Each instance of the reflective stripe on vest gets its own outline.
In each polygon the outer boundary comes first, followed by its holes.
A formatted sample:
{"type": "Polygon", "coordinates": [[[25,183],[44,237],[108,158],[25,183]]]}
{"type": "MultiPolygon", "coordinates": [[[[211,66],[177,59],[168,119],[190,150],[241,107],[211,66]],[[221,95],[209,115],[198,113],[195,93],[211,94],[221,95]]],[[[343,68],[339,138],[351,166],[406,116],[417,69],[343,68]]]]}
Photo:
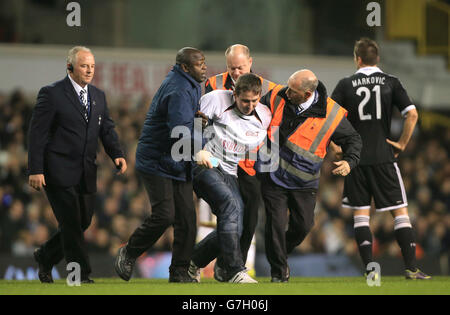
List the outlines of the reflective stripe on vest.
{"type": "MultiPolygon", "coordinates": [[[[288,149],[312,163],[317,164],[321,164],[327,152],[327,148],[330,138],[347,112],[330,98],[327,99],[327,114],[326,118],[322,118],[312,117],[305,120],[289,137],[284,145],[288,149]]],[[[280,100],[281,97],[277,95],[272,95],[271,100],[271,108],[274,114],[269,131],[271,141],[274,135],[278,132],[282,121],[285,104],[284,99],[280,100]],[[271,132],[272,128],[276,128],[273,134],[271,132]]],[[[299,178],[304,181],[308,182],[320,179],[320,171],[315,174],[305,172],[293,166],[290,162],[280,158],[279,164],[280,168],[292,175],[299,178]]]]}
{"type": "Polygon", "coordinates": [[[217,77],[215,76],[208,79],[210,85],[212,89],[212,90],[216,90],[217,89],[217,85],[216,80],[217,82],[217,77]]]}
{"type": "Polygon", "coordinates": [[[260,77],[262,84],[262,89],[261,96],[263,96],[265,95],[276,87],[277,87],[278,84],[275,83],[264,79],[261,77],[260,77]]]}
{"type": "Polygon", "coordinates": [[[228,73],[224,73],[216,76],[216,89],[220,89],[221,90],[225,89],[224,85],[226,81],[226,76],[227,78],[228,73]]]}
{"type": "Polygon", "coordinates": [[[300,154],[301,149],[310,153],[317,157],[323,159],[327,153],[326,149],[330,138],[341,121],[346,114],[346,110],[341,107],[332,100],[328,98],[327,107],[327,114],[326,119],[320,118],[309,118],[289,137],[287,143],[290,143],[290,149],[297,147],[299,150],[293,151],[300,154]]]}
{"type": "Polygon", "coordinates": [[[282,158],[280,158],[280,167],[285,170],[289,173],[296,176],[296,177],[300,178],[305,181],[311,181],[316,180],[320,178],[320,170],[319,172],[315,174],[311,174],[300,170],[291,165],[291,164],[282,158]]]}
{"type": "Polygon", "coordinates": [[[284,87],[280,85],[278,85],[272,89],[272,92],[270,100],[270,106],[272,113],[273,116],[275,116],[278,108],[281,104],[282,102],[284,106],[285,100],[280,96],[278,95],[279,91],[284,87]]]}

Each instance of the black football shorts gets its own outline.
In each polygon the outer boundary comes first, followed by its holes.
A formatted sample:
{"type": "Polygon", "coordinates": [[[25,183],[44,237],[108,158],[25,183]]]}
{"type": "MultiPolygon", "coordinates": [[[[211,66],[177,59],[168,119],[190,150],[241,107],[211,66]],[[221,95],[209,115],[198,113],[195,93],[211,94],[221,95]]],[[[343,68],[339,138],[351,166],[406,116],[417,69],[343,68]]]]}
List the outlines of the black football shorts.
{"type": "Polygon", "coordinates": [[[368,165],[362,165],[355,167],[345,179],[343,199],[342,203],[344,207],[359,210],[371,208],[371,202],[373,197],[377,212],[389,211],[405,207],[408,205],[404,186],[400,171],[398,167],[397,163],[384,163],[386,164],[368,165]]]}

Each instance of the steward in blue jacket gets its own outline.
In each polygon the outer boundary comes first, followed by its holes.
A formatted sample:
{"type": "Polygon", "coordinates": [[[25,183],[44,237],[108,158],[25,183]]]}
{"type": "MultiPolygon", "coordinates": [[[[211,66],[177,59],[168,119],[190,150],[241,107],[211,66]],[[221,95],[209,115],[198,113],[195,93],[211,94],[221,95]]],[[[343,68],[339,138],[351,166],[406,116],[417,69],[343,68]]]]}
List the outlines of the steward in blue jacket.
{"type": "Polygon", "coordinates": [[[136,153],[136,168],[140,171],[146,173],[169,178],[176,180],[185,181],[190,174],[190,161],[184,161],[176,162],[171,155],[172,145],[181,138],[171,138],[172,131],[175,127],[184,126],[188,128],[193,136],[194,122],[194,117],[199,108],[199,102],[201,95],[201,87],[198,81],[191,75],[183,71],[180,64],[176,64],[167,76],[153,99],[143,127],[136,153]]]}
{"type": "Polygon", "coordinates": [[[153,99],[143,127],[136,154],[136,170],[148,194],[152,209],[152,213],[134,232],[130,238],[127,245],[120,249],[115,262],[115,270],[122,279],[128,281],[132,277],[135,260],[152,247],[169,227],[174,226],[174,235],[172,259],[169,271],[169,282],[193,282],[187,273],[196,238],[197,230],[196,214],[193,198],[193,192],[191,160],[193,142],[194,118],[199,108],[199,102],[201,95],[201,88],[200,83],[206,79],[206,69],[205,58],[202,52],[194,48],[186,47],[179,51],[176,58],[176,64],[167,76],[153,99]],[[173,145],[180,140],[184,145],[180,146],[186,151],[173,150],[178,156],[171,155],[173,145]],[[173,130],[175,138],[171,137],[173,130]]]}

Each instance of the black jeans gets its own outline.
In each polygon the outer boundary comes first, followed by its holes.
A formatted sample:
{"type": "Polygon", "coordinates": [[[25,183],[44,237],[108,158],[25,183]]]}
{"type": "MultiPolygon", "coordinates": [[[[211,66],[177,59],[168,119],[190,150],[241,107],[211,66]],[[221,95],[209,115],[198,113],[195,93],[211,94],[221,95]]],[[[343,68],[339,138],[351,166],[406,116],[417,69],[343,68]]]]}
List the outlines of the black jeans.
{"type": "MultiPolygon", "coordinates": [[[[242,257],[244,264],[246,263],[248,254],[256,229],[258,221],[258,214],[260,209],[264,209],[264,205],[261,194],[261,185],[259,179],[255,176],[248,175],[244,170],[238,167],[238,180],[239,188],[244,205],[243,222],[243,230],[240,242],[242,257]]],[[[218,262],[219,266],[223,265],[222,259],[219,255],[218,262]]]]}
{"type": "Polygon", "coordinates": [[[314,224],[314,210],[316,202],[316,192],[312,191],[289,190],[277,185],[266,175],[261,183],[261,189],[266,211],[265,241],[266,253],[267,258],[271,266],[271,273],[272,277],[284,278],[288,272],[287,255],[302,243],[314,224]],[[288,208],[290,214],[288,219],[288,208]]]}
{"type": "Polygon", "coordinates": [[[128,254],[133,258],[137,258],[154,245],[166,230],[170,226],[174,225],[174,239],[171,269],[176,268],[188,268],[195,243],[197,230],[196,213],[193,198],[193,187],[191,181],[186,182],[178,181],[163,177],[143,173],[138,171],[138,173],[143,182],[149,197],[152,209],[152,213],[150,217],[146,218],[144,222],[132,235],[129,240],[127,247],[128,254]]]}
{"type": "Polygon", "coordinates": [[[84,184],[66,188],[48,184],[45,187],[46,194],[59,225],[58,230],[46,243],[41,246],[42,258],[44,263],[48,268],[58,264],[64,257],[67,263],[75,262],[80,264],[82,279],[87,277],[92,271],[87,253],[84,237],[84,232],[90,225],[94,211],[95,199],[95,194],[85,194],[84,184]]]}

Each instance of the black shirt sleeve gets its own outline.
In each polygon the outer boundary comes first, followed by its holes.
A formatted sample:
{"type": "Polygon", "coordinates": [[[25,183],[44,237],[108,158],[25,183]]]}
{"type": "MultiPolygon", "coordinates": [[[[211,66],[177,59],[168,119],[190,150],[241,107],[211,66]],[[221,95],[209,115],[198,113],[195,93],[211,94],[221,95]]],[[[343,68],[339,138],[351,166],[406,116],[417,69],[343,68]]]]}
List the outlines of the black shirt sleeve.
{"type": "Polygon", "coordinates": [[[331,98],[337,103],[343,107],[344,107],[344,99],[345,93],[344,95],[345,87],[345,79],[343,79],[339,81],[332,94],[331,98]]]}
{"type": "Polygon", "coordinates": [[[394,84],[392,97],[392,101],[393,103],[400,111],[401,112],[409,106],[413,104],[407,93],[407,92],[401,83],[398,79],[395,79],[394,84]]]}
{"type": "Polygon", "coordinates": [[[351,170],[359,164],[362,147],[362,140],[359,134],[353,127],[345,116],[335,131],[331,139],[334,143],[342,147],[343,153],[343,159],[349,163],[351,170]]]}

